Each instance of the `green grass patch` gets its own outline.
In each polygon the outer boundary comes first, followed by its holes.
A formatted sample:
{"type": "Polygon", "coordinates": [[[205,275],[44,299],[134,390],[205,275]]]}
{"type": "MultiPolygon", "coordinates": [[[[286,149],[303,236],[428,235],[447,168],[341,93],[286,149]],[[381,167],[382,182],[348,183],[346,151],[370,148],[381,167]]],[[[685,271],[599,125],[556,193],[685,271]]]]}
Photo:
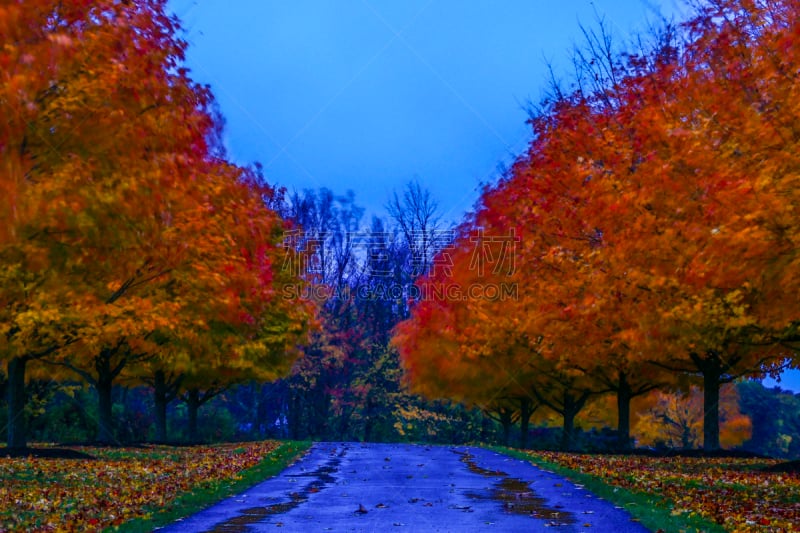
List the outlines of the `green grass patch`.
{"type": "Polygon", "coordinates": [[[583,486],[594,494],[624,509],[643,525],[653,531],[663,530],[668,532],[697,533],[721,533],[727,531],[722,527],[700,516],[683,513],[672,515],[673,503],[668,499],[658,494],[641,491],[634,491],[608,484],[601,478],[559,465],[511,448],[492,446],[487,449],[532,463],[537,466],[555,473],[583,486]]]}
{"type": "Polygon", "coordinates": [[[194,514],[224,499],[235,495],[279,473],[311,446],[311,441],[286,441],[255,466],[240,473],[237,479],[201,483],[192,491],[182,494],[164,508],[148,509],[145,517],[131,520],[119,526],[107,528],[106,532],[140,533],[151,532],[154,528],[164,526],[184,517],[194,514]]]}

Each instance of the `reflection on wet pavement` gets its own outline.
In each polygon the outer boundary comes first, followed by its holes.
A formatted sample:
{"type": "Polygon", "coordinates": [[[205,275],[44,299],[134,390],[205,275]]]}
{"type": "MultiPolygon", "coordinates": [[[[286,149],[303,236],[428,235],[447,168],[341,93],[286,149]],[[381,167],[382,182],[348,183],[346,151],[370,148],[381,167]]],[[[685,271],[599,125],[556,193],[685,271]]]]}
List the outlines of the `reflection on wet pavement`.
{"type": "Polygon", "coordinates": [[[575,518],[573,514],[560,508],[561,506],[548,506],[548,501],[544,498],[537,496],[530,483],[517,478],[512,478],[505,472],[498,470],[492,470],[481,467],[476,464],[474,456],[467,452],[453,452],[461,456],[461,461],[467,465],[467,469],[472,473],[487,477],[498,477],[502,479],[491,488],[489,492],[471,492],[466,495],[470,498],[476,500],[488,500],[500,503],[503,511],[510,513],[529,516],[533,518],[548,520],[548,525],[552,526],[569,525],[575,523],[575,518]]]}
{"type": "Polygon", "coordinates": [[[245,533],[251,530],[249,526],[263,521],[270,516],[286,513],[306,502],[309,494],[318,492],[327,485],[333,483],[335,479],[332,474],[338,471],[342,456],[346,453],[346,447],[338,454],[332,456],[325,466],[315,469],[314,471],[288,475],[291,478],[312,478],[311,482],[300,490],[289,494],[290,500],[265,506],[253,507],[241,510],[239,515],[231,518],[217,525],[213,529],[207,530],[207,533],[245,533]]]}
{"type": "Polygon", "coordinates": [[[577,532],[586,530],[640,533],[647,530],[632,521],[629,514],[592,495],[582,487],[527,462],[488,450],[469,446],[427,446],[404,444],[346,443],[316,443],[305,456],[278,475],[257,485],[238,495],[163,528],[159,533],[255,533],[259,532],[304,533],[319,531],[373,532],[381,531],[481,533],[488,530],[507,532],[577,532]]]}

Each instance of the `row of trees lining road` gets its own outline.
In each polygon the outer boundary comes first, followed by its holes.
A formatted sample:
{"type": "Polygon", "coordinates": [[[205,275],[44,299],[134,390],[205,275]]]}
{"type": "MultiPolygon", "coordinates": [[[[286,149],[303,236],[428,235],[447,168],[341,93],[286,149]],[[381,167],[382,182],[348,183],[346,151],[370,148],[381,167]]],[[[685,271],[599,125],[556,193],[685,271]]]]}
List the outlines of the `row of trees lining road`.
{"type": "Polygon", "coordinates": [[[531,427],[556,412],[563,421],[562,447],[571,448],[576,426],[589,424],[611,393],[615,396],[618,445],[627,448],[633,431],[649,442],[663,441],[663,427],[676,427],[673,444],[697,443],[696,412],[705,415],[703,442],[708,449],[719,447],[719,404],[737,443],[749,429],[729,392],[720,399],[720,386],[743,376],[760,376],[797,359],[797,223],[796,93],[798,4],[790,1],[714,1],[682,28],[666,27],[644,53],[615,55],[606,32],[587,32],[588,48],[576,54],[576,85],[568,91],[554,85],[552,97],[534,114],[531,148],[498,184],[486,188],[474,214],[455,231],[440,226],[435,201],[416,183],[389,199],[386,219],[374,218],[366,232],[353,193],[337,196],[327,189],[286,194],[267,185],[259,171],[228,163],[220,140],[222,123],[208,89],[193,82],[182,65],[185,46],[163,0],[135,2],[34,0],[0,6],[0,107],[6,120],[0,128],[0,195],[0,314],[0,385],[7,393],[8,446],[26,446],[26,392],[66,398],[78,379],[97,393],[97,440],[117,443],[113,408],[123,406],[128,390],[152,395],[155,440],[166,441],[171,402],[185,402],[190,440],[196,440],[199,408],[221,396],[258,398],[255,425],[282,421],[274,429],[294,438],[463,441],[491,437],[496,419],[507,442],[516,423],[525,448],[531,427]],[[415,393],[464,402],[429,401],[405,390],[399,352],[415,393]]]}
{"type": "Polygon", "coordinates": [[[594,396],[610,392],[617,396],[619,446],[630,445],[630,400],[659,386],[687,389],[693,382],[703,387],[703,444],[706,451],[719,449],[719,387],[742,376],[761,376],[797,362],[800,279],[800,180],[800,79],[800,3],[794,0],[713,0],[700,5],[691,19],[677,28],[668,26],[636,54],[615,54],[607,32],[587,32],[588,48],[576,55],[577,82],[567,90],[554,85],[552,93],[532,117],[533,139],[527,152],[498,184],[486,188],[474,213],[460,226],[455,246],[447,252],[453,268],[432,272],[418,283],[429,294],[465,293],[473,285],[517,285],[517,298],[431,298],[416,305],[410,318],[397,327],[395,341],[415,389],[430,396],[455,398],[508,414],[508,401],[526,405],[526,413],[541,404],[563,416],[563,448],[570,448],[574,418],[594,396]],[[513,263],[497,267],[500,257],[513,263]],[[480,268],[486,260],[495,268],[480,268]]]}
{"type": "Polygon", "coordinates": [[[219,137],[221,124],[208,89],[193,82],[182,65],[185,43],[176,37],[178,22],[166,14],[166,0],[114,1],[34,0],[0,6],[0,112],[4,118],[0,127],[0,193],[4,199],[0,209],[0,359],[7,364],[8,447],[26,446],[24,407],[26,375],[85,380],[97,389],[99,400],[99,441],[114,442],[111,395],[113,385],[123,379],[154,386],[159,438],[166,438],[165,405],[174,395],[185,394],[194,408],[222,387],[248,379],[273,379],[289,369],[315,316],[312,302],[281,299],[282,286],[304,282],[281,266],[288,252],[281,246],[287,225],[272,207],[281,194],[266,185],[258,173],[226,162],[219,137]]]}

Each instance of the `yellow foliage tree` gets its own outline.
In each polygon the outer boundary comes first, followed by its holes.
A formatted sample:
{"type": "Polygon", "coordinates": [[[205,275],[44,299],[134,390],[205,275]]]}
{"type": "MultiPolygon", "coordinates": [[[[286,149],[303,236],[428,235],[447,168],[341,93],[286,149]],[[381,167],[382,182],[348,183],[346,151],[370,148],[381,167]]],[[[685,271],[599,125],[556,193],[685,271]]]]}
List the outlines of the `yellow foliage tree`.
{"type": "MultiPolygon", "coordinates": [[[[637,413],[638,419],[634,427],[634,436],[640,445],[649,446],[665,445],[669,447],[686,449],[703,447],[703,430],[704,408],[703,393],[697,386],[692,386],[688,393],[677,392],[673,393],[658,391],[652,393],[642,402],[647,406],[637,413]]],[[[726,448],[732,448],[740,445],[751,437],[752,425],[749,417],[741,413],[739,406],[739,398],[734,384],[727,384],[720,388],[720,445],[726,448]]]]}

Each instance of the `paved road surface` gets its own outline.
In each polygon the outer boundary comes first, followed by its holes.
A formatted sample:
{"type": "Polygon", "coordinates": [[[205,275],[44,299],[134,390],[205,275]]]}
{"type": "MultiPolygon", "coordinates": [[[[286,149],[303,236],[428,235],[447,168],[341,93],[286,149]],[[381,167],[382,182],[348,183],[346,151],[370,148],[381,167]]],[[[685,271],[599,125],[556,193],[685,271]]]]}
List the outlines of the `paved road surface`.
{"type": "Polygon", "coordinates": [[[499,532],[574,531],[626,533],[647,531],[624,511],[554,474],[537,468],[529,463],[475,447],[344,443],[316,443],[304,458],[277,476],[195,515],[161,529],[159,533],[190,532],[298,532],[327,531],[357,532],[378,531],[499,532]]]}

